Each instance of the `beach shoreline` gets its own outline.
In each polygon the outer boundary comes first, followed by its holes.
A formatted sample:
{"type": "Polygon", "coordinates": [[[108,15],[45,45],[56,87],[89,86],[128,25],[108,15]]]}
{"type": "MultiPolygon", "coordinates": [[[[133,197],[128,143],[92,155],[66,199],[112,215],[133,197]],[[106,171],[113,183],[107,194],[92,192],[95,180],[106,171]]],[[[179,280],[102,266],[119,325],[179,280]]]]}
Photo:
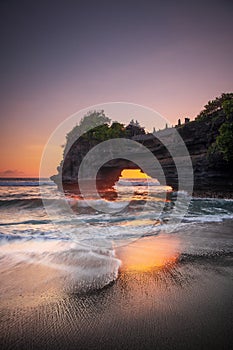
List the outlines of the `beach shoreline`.
{"type": "Polygon", "coordinates": [[[83,349],[195,349],[199,348],[206,349],[227,349],[233,346],[232,329],[233,316],[232,311],[233,273],[232,237],[233,220],[227,220],[220,223],[194,225],[192,233],[189,229],[181,238],[178,231],[171,236],[163,233],[155,237],[144,237],[128,246],[118,248],[115,255],[123,260],[117,280],[102,289],[81,293],[71,289],[67,291],[62,284],[64,282],[58,272],[45,266],[33,264],[16,265],[16,270],[7,271],[6,266],[1,266],[2,293],[1,298],[1,334],[0,339],[1,349],[83,349]],[[229,239],[229,249],[221,252],[217,249],[202,255],[195,254],[195,240],[198,239],[200,244],[204,246],[206,237],[202,237],[205,231],[207,238],[217,243],[223,239],[229,239]],[[193,248],[193,254],[184,254],[187,241],[193,248]],[[153,244],[157,251],[153,259],[153,244]],[[157,257],[164,252],[164,259],[157,257]],[[195,237],[190,241],[194,231],[195,237]]]}

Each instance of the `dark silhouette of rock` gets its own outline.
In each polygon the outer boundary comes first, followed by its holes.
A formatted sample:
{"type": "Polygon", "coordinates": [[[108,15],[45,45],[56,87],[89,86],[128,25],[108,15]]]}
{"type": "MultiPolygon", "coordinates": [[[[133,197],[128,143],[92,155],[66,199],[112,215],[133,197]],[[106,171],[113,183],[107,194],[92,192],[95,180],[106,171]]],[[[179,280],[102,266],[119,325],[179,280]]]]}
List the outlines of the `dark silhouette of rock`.
{"type": "MultiPolygon", "coordinates": [[[[176,190],[183,190],[183,188],[178,188],[178,180],[177,171],[174,160],[168,150],[171,146],[174,150],[177,146],[174,137],[174,130],[176,130],[182,138],[188,150],[192,162],[194,178],[194,185],[193,194],[199,196],[204,196],[233,197],[233,168],[226,163],[221,156],[217,156],[214,162],[211,162],[208,156],[208,149],[215,140],[219,133],[219,128],[225,122],[226,117],[222,110],[214,112],[203,120],[189,122],[174,128],[168,128],[153,134],[148,134],[142,133],[138,135],[133,132],[130,138],[148,148],[158,160],[165,174],[166,184],[171,186],[176,190]],[[165,147],[159,139],[162,135],[170,147],[165,147]]],[[[65,157],[62,165],[58,169],[58,175],[52,176],[52,178],[58,185],[77,184],[78,174],[80,165],[83,159],[90,149],[99,143],[94,140],[91,142],[81,138],[74,143],[65,157]]],[[[97,175],[97,183],[99,182],[100,186],[111,187],[118,179],[123,169],[127,168],[138,169],[138,165],[131,161],[121,158],[117,158],[106,162],[100,169],[97,175]]],[[[148,167],[148,175],[154,177],[154,173],[148,167]]],[[[188,177],[185,181],[189,181],[188,177]]]]}

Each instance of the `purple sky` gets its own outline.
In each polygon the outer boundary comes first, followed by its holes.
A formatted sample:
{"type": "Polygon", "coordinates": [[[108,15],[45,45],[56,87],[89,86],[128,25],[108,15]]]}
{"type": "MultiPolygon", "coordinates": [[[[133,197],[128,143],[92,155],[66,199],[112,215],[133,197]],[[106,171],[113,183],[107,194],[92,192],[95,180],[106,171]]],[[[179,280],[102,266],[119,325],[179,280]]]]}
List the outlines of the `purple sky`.
{"type": "MultiPolygon", "coordinates": [[[[122,101],[140,104],[153,108],[175,125],[178,118],[188,116],[194,118],[206,102],[224,92],[233,91],[233,47],[232,43],[233,23],[233,3],[229,1],[152,1],[40,1],[6,0],[0,2],[1,54],[0,77],[1,155],[0,175],[7,171],[18,173],[23,172],[25,176],[38,175],[38,167],[43,147],[52,131],[71,114],[81,109],[95,104],[113,101],[122,101]]],[[[153,125],[145,125],[152,129],[153,125]]]]}

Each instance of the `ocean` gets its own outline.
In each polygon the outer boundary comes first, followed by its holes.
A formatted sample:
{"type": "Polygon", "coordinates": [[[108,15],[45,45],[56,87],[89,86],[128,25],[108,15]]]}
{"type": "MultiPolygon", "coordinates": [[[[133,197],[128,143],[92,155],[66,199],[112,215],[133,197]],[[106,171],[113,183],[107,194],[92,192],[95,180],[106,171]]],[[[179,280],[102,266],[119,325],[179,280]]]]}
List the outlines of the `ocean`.
{"type": "Polygon", "coordinates": [[[122,263],[121,259],[116,255],[116,251],[119,247],[126,246],[145,237],[167,233],[168,237],[178,237],[182,243],[177,252],[180,256],[185,255],[206,255],[225,254],[233,251],[232,238],[225,235],[218,237],[210,237],[208,230],[208,224],[216,224],[233,219],[233,200],[227,199],[203,198],[191,198],[184,192],[179,194],[184,200],[185,205],[189,204],[184,214],[183,208],[173,209],[178,195],[168,188],[159,185],[158,180],[134,179],[120,179],[113,190],[118,192],[118,197],[113,200],[105,199],[92,199],[91,193],[88,194],[88,200],[84,200],[79,196],[68,193],[65,200],[72,212],[66,212],[61,205],[64,199],[54,183],[47,179],[0,179],[0,195],[1,217],[0,227],[1,261],[6,262],[9,269],[22,263],[28,262],[40,264],[57,269],[70,278],[70,288],[79,291],[102,288],[117,279],[122,263]],[[206,227],[206,234],[199,237],[196,228],[197,224],[206,227]]]}

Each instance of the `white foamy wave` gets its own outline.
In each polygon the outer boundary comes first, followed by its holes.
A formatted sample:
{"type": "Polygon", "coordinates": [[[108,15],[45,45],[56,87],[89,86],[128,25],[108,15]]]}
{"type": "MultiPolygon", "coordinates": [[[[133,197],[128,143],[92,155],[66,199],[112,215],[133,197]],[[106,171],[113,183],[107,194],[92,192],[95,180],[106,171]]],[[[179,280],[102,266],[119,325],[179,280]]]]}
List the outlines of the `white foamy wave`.
{"type": "Polygon", "coordinates": [[[184,218],[184,222],[203,223],[216,223],[224,221],[224,220],[233,219],[233,215],[231,214],[224,214],[222,215],[210,215],[192,216],[186,217],[184,218]]]}
{"type": "MultiPolygon", "coordinates": [[[[123,203],[120,201],[109,201],[101,199],[99,200],[89,200],[91,201],[81,200],[77,201],[76,203],[78,207],[88,207],[91,205],[93,205],[95,207],[99,207],[101,211],[102,206],[103,207],[107,207],[106,206],[110,209],[119,209],[119,210],[125,207],[125,202],[123,203]]],[[[70,203],[71,205],[75,203],[71,201],[70,203]]]]}
{"type": "Polygon", "coordinates": [[[120,200],[116,201],[110,201],[102,199],[93,200],[83,200],[69,199],[68,202],[70,206],[74,209],[85,208],[85,209],[90,208],[94,209],[95,211],[102,212],[111,213],[120,212],[124,209],[126,208],[129,203],[129,201],[124,201],[120,200]]]}
{"type": "Polygon", "coordinates": [[[188,198],[192,198],[192,197],[188,192],[183,190],[178,190],[180,191],[173,191],[172,195],[175,196],[179,195],[179,197],[188,198]]]}
{"type": "Polygon", "coordinates": [[[156,179],[129,179],[125,178],[123,179],[120,178],[117,183],[116,185],[119,186],[160,186],[160,182],[156,179]]]}
{"type": "Polygon", "coordinates": [[[58,241],[38,240],[22,240],[2,245],[0,255],[1,261],[6,263],[7,268],[12,269],[21,264],[19,263],[34,264],[39,264],[47,266],[57,271],[64,283],[64,288],[69,291],[86,292],[90,290],[102,288],[115,280],[118,276],[118,271],[121,264],[121,261],[115,257],[115,253],[113,249],[99,248],[77,244],[69,241],[65,242],[58,241]]]}

